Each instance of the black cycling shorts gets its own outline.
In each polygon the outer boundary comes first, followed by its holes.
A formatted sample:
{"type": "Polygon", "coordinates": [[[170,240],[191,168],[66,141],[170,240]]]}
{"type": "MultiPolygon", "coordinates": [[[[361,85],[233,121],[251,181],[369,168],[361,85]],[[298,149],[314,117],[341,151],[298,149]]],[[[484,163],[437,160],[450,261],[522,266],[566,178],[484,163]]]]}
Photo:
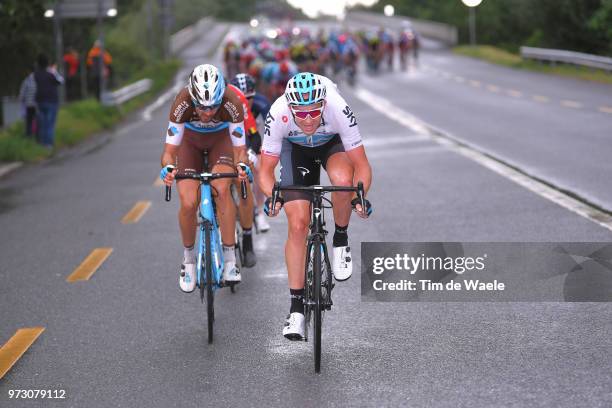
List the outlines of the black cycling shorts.
{"type": "MultiPolygon", "coordinates": [[[[283,141],[281,153],[281,158],[280,183],[281,187],[292,186],[310,186],[320,184],[320,170],[321,164],[325,170],[329,158],[334,154],[340,152],[344,152],[344,148],[339,135],[335,135],[329,142],[321,146],[315,147],[306,147],[292,143],[285,139],[283,141]]],[[[296,200],[311,200],[311,194],[304,192],[294,192],[286,191],[281,194],[285,202],[296,200]]]]}
{"type": "Polygon", "coordinates": [[[260,154],[261,152],[262,141],[261,136],[258,131],[254,133],[250,133],[250,134],[246,139],[246,143],[247,149],[249,149],[253,150],[256,154],[260,154]]]}

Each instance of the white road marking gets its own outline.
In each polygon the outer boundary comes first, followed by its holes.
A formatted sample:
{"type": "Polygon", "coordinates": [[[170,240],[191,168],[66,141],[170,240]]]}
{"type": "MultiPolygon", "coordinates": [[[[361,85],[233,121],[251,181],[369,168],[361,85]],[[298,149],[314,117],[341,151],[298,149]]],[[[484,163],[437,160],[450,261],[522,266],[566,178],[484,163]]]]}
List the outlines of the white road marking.
{"type": "Polygon", "coordinates": [[[485,153],[452,135],[433,126],[417,118],[409,113],[394,105],[388,100],[361,87],[354,90],[355,95],[365,103],[389,118],[422,135],[426,135],[438,143],[464,156],[531,191],[559,205],[612,231],[612,216],[598,209],[578,200],[539,180],[520,171],[485,153]]]}

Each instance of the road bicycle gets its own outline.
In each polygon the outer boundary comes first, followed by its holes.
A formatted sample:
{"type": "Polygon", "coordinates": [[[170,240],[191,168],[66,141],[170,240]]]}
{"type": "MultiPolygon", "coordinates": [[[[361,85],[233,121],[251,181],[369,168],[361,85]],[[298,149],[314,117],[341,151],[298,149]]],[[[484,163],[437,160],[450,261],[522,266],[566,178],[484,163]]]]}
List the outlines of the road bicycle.
{"type": "MultiPolygon", "coordinates": [[[[213,341],[214,311],[214,295],[217,290],[223,287],[229,286],[233,294],[236,282],[226,283],[222,280],[222,275],[224,264],[222,243],[216,213],[216,208],[212,193],[213,188],[210,184],[212,180],[224,178],[238,178],[238,173],[208,173],[208,150],[203,150],[204,173],[182,173],[175,175],[175,180],[191,179],[200,181],[200,200],[198,214],[198,252],[196,270],[196,285],[200,291],[200,298],[203,304],[206,297],[207,311],[208,341],[210,345],[213,341]]],[[[165,201],[171,201],[171,187],[166,186],[165,201]]],[[[242,197],[246,199],[246,184],[243,180],[241,184],[242,197]]]]}
{"type": "Polygon", "coordinates": [[[321,364],[321,341],[323,313],[332,309],[332,290],[334,286],[332,279],[332,271],[326,243],[327,232],[325,228],[324,209],[333,207],[332,202],[323,196],[328,192],[355,192],[363,209],[365,205],[363,183],[359,182],[357,187],[325,186],[282,186],[277,182],[273,188],[270,208],[274,209],[280,193],[284,191],[297,191],[311,193],[309,234],[307,240],[307,257],[305,265],[304,305],[305,327],[304,341],[308,341],[308,327],[312,321],[314,339],[313,343],[315,372],[319,373],[321,364]]]}

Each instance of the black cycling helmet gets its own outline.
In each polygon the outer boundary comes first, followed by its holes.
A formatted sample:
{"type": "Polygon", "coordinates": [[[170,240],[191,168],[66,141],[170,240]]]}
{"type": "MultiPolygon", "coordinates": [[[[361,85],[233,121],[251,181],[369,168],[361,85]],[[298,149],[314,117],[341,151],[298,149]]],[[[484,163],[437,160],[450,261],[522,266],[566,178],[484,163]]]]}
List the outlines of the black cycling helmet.
{"type": "Polygon", "coordinates": [[[231,84],[235,86],[240,89],[247,98],[254,96],[256,92],[255,89],[255,81],[251,75],[244,73],[239,73],[231,80],[231,84]]]}

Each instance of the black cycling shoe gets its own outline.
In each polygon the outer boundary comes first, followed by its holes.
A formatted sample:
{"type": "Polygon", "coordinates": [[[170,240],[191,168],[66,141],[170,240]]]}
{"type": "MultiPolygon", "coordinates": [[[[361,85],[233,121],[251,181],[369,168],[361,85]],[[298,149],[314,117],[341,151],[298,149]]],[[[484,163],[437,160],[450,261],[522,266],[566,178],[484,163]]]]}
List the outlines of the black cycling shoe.
{"type": "Polygon", "coordinates": [[[248,268],[252,267],[256,265],[257,259],[253,249],[252,235],[244,235],[242,243],[243,255],[243,266],[248,268]]]}

